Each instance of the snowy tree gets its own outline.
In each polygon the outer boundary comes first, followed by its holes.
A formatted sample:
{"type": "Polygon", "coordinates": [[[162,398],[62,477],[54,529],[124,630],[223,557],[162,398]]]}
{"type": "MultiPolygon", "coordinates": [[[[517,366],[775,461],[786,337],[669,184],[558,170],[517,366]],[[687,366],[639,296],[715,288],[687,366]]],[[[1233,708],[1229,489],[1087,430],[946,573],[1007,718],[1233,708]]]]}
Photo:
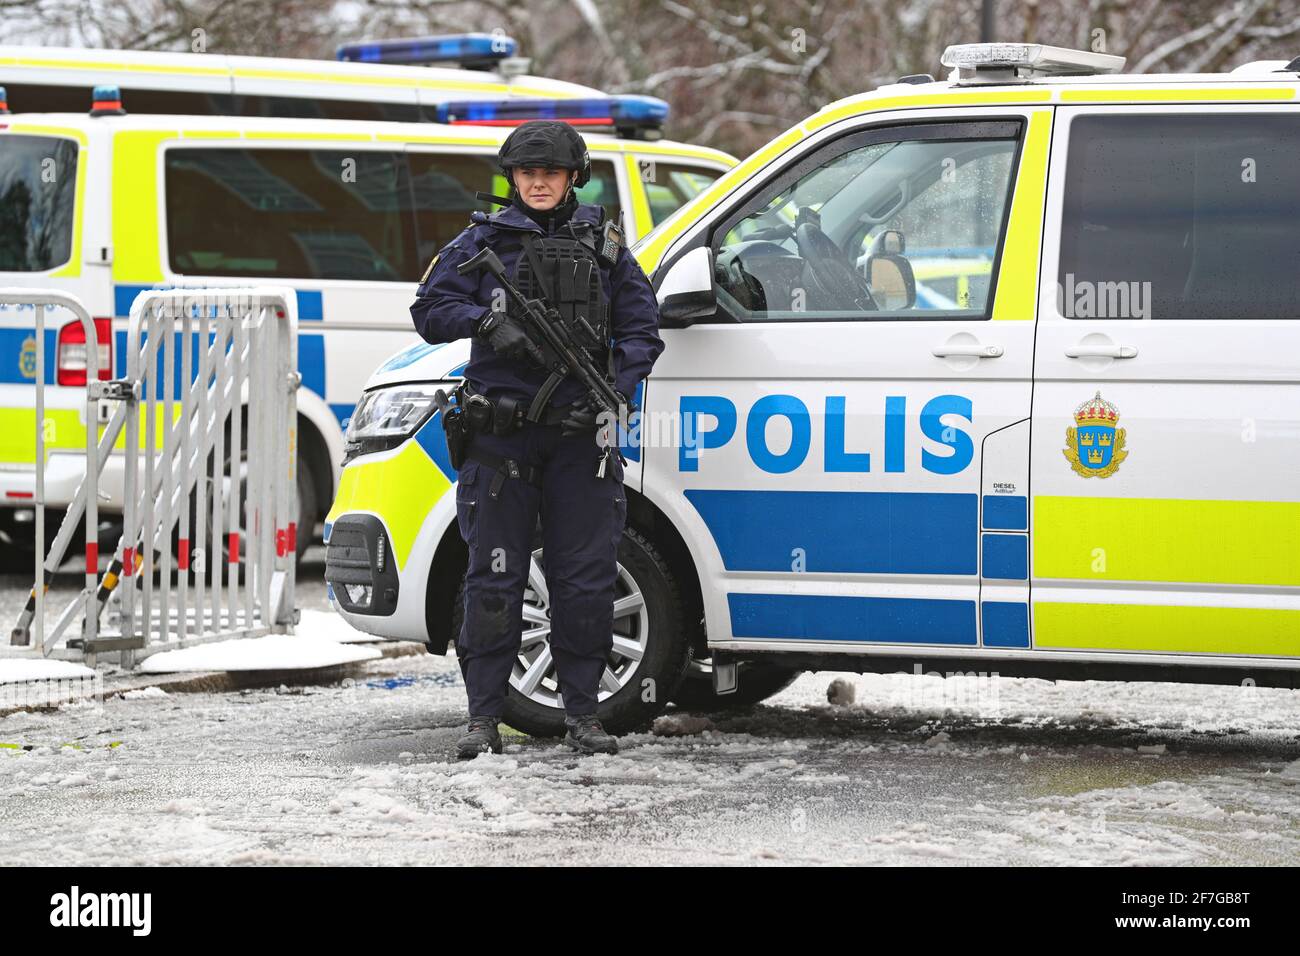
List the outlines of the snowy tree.
{"type": "MultiPolygon", "coordinates": [[[[668,135],[745,154],[825,104],[913,73],[941,74],[940,55],[947,45],[980,39],[981,6],[978,0],[600,0],[108,0],[8,0],[2,34],[5,41],[181,51],[196,48],[196,37],[207,51],[261,55],[332,57],[336,44],[358,39],[499,30],[518,39],[535,72],[616,92],[656,95],[672,103],[668,135]]],[[[996,39],[1031,41],[1122,54],[1133,72],[1219,72],[1253,59],[1292,59],[1300,54],[1300,12],[1290,0],[1057,0],[997,0],[996,39]]]]}

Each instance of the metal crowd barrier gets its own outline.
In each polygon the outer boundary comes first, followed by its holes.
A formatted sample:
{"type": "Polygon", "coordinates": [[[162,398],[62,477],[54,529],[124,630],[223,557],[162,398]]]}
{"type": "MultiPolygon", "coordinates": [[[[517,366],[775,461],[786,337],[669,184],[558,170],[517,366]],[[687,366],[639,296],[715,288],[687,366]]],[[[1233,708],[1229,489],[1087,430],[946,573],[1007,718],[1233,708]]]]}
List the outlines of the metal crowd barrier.
{"type": "MultiPolygon", "coordinates": [[[[137,297],[130,310],[126,379],[90,383],[87,390],[88,454],[86,477],[39,573],[33,597],[13,633],[17,644],[37,620],[37,647],[47,655],[64,641],[93,664],[96,653],[119,650],[124,668],[157,651],[217,640],[285,632],[293,625],[297,495],[297,322],[295,293],[283,288],[146,290],[137,297]],[[41,575],[59,568],[83,507],[87,517],[87,586],[45,637],[40,609],[41,575]],[[97,582],[96,509],[97,479],[123,432],[123,533],[106,572],[97,582]],[[94,441],[97,399],[118,402],[97,447],[94,441]],[[86,612],[81,636],[63,637],[80,608],[86,612]],[[116,630],[99,628],[98,616],[111,601],[116,630]]],[[[43,415],[38,388],[38,435],[43,415]]],[[[38,492],[38,523],[44,505],[38,492]]]]}
{"type": "Polygon", "coordinates": [[[98,481],[103,458],[112,447],[111,438],[105,446],[96,443],[96,428],[99,385],[99,354],[96,327],[87,309],[76,296],[46,289],[0,288],[0,304],[11,306],[34,306],[36,359],[35,380],[35,426],[36,444],[34,501],[35,505],[35,583],[10,642],[16,644],[29,644],[32,619],[36,622],[36,647],[45,655],[44,610],[46,575],[57,572],[83,513],[85,520],[85,566],[86,588],[82,595],[86,617],[85,636],[92,641],[96,636],[94,589],[98,568],[98,481]],[[51,549],[59,558],[51,564],[43,555],[45,536],[45,403],[46,353],[45,330],[46,308],[66,308],[82,326],[86,352],[86,475],[74,506],[69,508],[51,549]]]}

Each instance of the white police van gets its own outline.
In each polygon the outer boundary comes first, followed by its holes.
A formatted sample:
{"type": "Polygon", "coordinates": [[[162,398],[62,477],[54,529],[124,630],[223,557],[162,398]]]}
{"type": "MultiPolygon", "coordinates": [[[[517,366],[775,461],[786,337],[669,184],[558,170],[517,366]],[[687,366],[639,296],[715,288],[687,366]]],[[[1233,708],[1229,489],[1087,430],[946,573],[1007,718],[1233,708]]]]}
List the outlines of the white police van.
{"type": "MultiPolygon", "coordinates": [[[[126,316],[141,289],[271,283],[295,288],[300,322],[300,439],[298,553],[335,494],[343,453],[343,429],[370,373],[396,349],[418,340],[408,313],[415,286],[431,255],[467,225],[471,211],[494,208],[476,198],[475,192],[505,192],[494,154],[512,126],[531,118],[564,118],[582,129],[591,151],[592,178],[579,194],[622,219],[629,236],[643,235],[736,162],[725,153],[661,139],[667,104],[648,97],[607,97],[594,89],[519,74],[512,40],[489,34],[341,47],[341,62],[106,51],[0,48],[0,76],[12,114],[0,116],[0,285],[52,288],[77,294],[96,318],[102,378],[125,374],[126,316]],[[394,65],[384,61],[455,61],[459,68],[394,65]]],[[[0,308],[0,521],[1,555],[31,546],[35,464],[34,380],[36,346],[32,311],[0,308]]],[[[84,471],[86,347],[81,326],[59,313],[47,320],[47,443],[46,504],[56,508],[71,501],[84,471]]],[[[121,510],[121,462],[115,455],[105,471],[103,512],[121,510]]]]}
{"type": "MultiPolygon", "coordinates": [[[[1026,44],[950,47],[948,79],[913,78],[829,105],[748,158],[647,237],[635,251],[659,291],[666,348],[641,391],[641,426],[626,433],[628,521],[601,714],[614,731],[637,726],[672,699],[700,703],[705,669],[680,670],[687,652],[738,700],[759,700],[801,669],[971,671],[1048,677],[1165,679],[1295,685],[1300,681],[1300,78],[1300,61],[1249,64],[1225,75],[1122,75],[1122,58],[1026,44]]],[[[463,554],[439,422],[427,396],[457,375],[464,348],[417,345],[374,375],[349,432],[351,455],[333,511],[328,575],[338,610],[362,631],[428,641],[435,652],[455,638],[463,554]]],[[[558,727],[557,688],[546,647],[545,555],[537,553],[506,721],[535,734],[558,727]]]]}

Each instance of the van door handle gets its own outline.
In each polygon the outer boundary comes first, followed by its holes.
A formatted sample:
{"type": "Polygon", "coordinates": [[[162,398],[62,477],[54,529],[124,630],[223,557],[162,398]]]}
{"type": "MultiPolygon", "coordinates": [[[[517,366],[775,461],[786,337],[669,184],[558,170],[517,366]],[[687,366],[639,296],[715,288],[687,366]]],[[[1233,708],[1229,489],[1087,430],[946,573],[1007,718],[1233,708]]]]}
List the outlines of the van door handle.
{"type": "Polygon", "coordinates": [[[945,358],[958,357],[991,358],[1000,357],[1005,350],[1000,346],[996,345],[983,346],[978,344],[972,345],[951,345],[947,344],[933,348],[931,353],[936,357],[945,358]]]}
{"type": "Polygon", "coordinates": [[[1135,358],[1138,353],[1137,347],[1117,344],[1095,344],[1085,345],[1078,343],[1065,349],[1065,356],[1072,358],[1088,358],[1095,357],[1102,358],[1125,359],[1135,358]]]}

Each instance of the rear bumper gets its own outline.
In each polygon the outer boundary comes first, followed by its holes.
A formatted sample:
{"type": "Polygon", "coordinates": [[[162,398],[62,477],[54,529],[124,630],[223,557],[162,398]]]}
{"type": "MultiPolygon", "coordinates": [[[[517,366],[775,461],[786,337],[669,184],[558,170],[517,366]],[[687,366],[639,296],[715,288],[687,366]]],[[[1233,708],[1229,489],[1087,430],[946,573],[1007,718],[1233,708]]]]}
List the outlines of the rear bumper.
{"type": "MultiPolygon", "coordinates": [[[[86,460],[84,453],[58,453],[50,453],[45,471],[45,503],[48,508],[66,508],[74,499],[85,476],[86,460]]],[[[8,466],[0,467],[0,508],[33,508],[36,503],[36,472],[34,466],[8,466]]],[[[100,475],[98,505],[101,512],[119,514],[123,511],[124,460],[122,454],[111,454],[100,475]]]]}

